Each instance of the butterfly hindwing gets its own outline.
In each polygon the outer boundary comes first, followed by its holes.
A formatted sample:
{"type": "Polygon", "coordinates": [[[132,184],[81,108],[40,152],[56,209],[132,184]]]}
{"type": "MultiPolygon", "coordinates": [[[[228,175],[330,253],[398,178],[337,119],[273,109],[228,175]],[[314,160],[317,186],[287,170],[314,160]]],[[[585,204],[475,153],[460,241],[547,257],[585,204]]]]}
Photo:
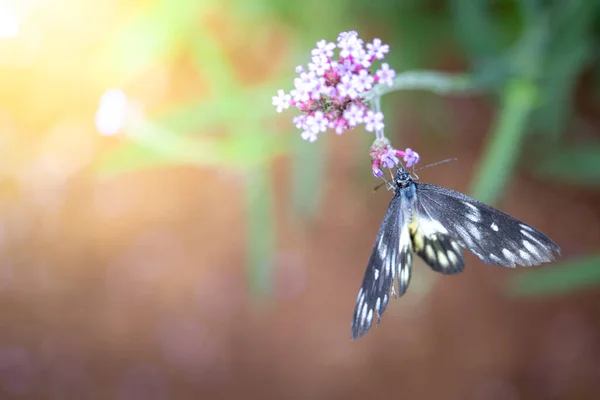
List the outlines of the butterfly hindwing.
{"type": "Polygon", "coordinates": [[[411,214],[409,201],[399,191],[393,198],[381,224],[366,270],[357,298],[352,323],[351,336],[354,341],[368,332],[376,313],[378,323],[387,306],[390,296],[402,295],[406,292],[410,279],[412,259],[412,244],[410,238],[409,226],[411,214]],[[397,283],[397,288],[393,286],[397,283]]]}
{"type": "Polygon", "coordinates": [[[464,258],[462,249],[456,240],[444,231],[443,226],[425,218],[421,218],[415,211],[410,227],[411,237],[414,251],[434,270],[446,274],[455,274],[461,272],[464,268],[464,258]]]}
{"type": "Polygon", "coordinates": [[[497,264],[505,267],[526,266],[532,266],[553,261],[555,257],[553,252],[560,254],[560,248],[549,238],[543,233],[515,218],[477,200],[463,194],[438,186],[427,184],[416,184],[417,199],[415,209],[420,226],[430,225],[435,230],[456,240],[460,246],[468,249],[487,264],[497,264]]]}

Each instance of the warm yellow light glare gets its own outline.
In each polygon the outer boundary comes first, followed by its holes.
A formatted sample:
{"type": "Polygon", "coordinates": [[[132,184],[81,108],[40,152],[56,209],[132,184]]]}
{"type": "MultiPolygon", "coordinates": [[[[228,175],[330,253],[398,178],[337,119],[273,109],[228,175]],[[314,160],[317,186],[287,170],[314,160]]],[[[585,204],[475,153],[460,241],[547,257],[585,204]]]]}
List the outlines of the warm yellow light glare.
{"type": "Polygon", "coordinates": [[[19,21],[17,15],[14,10],[10,5],[6,4],[0,3],[0,38],[13,38],[18,36],[19,32],[19,21]]]}

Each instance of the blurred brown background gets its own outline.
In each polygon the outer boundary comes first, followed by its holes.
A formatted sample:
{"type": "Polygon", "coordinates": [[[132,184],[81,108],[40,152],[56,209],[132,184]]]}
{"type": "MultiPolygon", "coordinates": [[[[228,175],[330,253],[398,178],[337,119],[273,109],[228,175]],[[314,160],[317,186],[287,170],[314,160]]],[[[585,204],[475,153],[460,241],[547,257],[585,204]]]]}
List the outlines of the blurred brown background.
{"type": "MultiPolygon", "coordinates": [[[[523,271],[484,265],[469,253],[465,272],[456,276],[438,276],[418,260],[409,293],[390,303],[380,326],[356,342],[350,342],[350,325],[356,293],[391,193],[371,191],[378,182],[369,177],[369,133],[356,130],[312,146],[301,142],[291,124],[291,114],[278,117],[268,102],[277,87],[290,87],[294,65],[305,62],[317,39],[334,40],[338,31],[364,27],[365,37],[381,36],[400,60],[396,70],[419,68],[466,72],[480,68],[460,40],[461,6],[458,2],[308,2],[292,5],[274,0],[211,2],[212,1],[0,1],[0,365],[0,399],[358,399],[371,398],[491,400],[600,398],[600,289],[593,285],[537,296],[511,295],[512,280],[523,271]],[[100,135],[97,117],[100,96],[113,86],[127,92],[128,122],[118,120],[119,106],[108,112],[120,130],[100,135]],[[259,218],[245,194],[259,171],[265,171],[268,218],[252,228],[247,225],[259,218]],[[323,168],[307,175],[293,171],[300,169],[323,168]],[[228,78],[227,69],[238,79],[225,88],[228,78]]],[[[594,172],[581,172],[590,182],[547,175],[528,163],[538,148],[551,155],[548,143],[577,143],[593,148],[600,126],[597,55],[590,46],[573,74],[571,86],[562,95],[569,112],[558,134],[545,132],[543,125],[523,125],[523,131],[537,133],[527,141],[508,183],[502,187],[496,206],[547,233],[562,247],[565,265],[537,267],[568,270],[568,261],[597,252],[600,246],[600,194],[594,172]]],[[[494,101],[504,88],[502,79],[486,93],[442,96],[410,92],[384,98],[388,134],[397,146],[418,149],[424,164],[455,156],[459,161],[420,172],[421,180],[465,192],[477,172],[501,107],[494,101]]],[[[507,32],[526,31],[518,1],[494,2],[490,12],[507,32]]],[[[597,44],[597,6],[584,38],[597,44]]],[[[576,272],[580,283],[599,279],[576,272]]],[[[540,11],[556,6],[541,1],[540,11]]]]}

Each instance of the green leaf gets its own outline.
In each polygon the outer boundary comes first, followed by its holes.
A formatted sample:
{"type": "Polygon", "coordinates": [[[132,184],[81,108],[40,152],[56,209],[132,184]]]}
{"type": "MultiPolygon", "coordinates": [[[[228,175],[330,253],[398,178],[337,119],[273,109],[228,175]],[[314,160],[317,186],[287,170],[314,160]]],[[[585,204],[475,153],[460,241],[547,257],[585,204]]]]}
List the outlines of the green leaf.
{"type": "Polygon", "coordinates": [[[592,31],[593,24],[596,14],[593,10],[599,5],[594,2],[580,0],[565,2],[555,2],[550,10],[552,25],[549,42],[545,51],[544,58],[545,62],[541,82],[541,96],[543,100],[540,109],[536,111],[533,117],[534,127],[542,131],[546,136],[546,140],[557,141],[560,134],[564,132],[567,123],[572,114],[573,104],[573,93],[579,74],[593,54],[592,49],[593,36],[592,31]]]}
{"type": "Polygon", "coordinates": [[[533,173],[546,179],[551,180],[559,180],[574,184],[589,186],[600,186],[600,143],[591,143],[591,144],[557,148],[556,151],[544,154],[544,158],[532,165],[533,173]]]}
{"type": "Polygon", "coordinates": [[[479,0],[454,0],[450,2],[452,15],[459,38],[471,56],[477,59],[488,58],[492,57],[501,50],[500,33],[499,35],[498,27],[492,17],[487,1],[479,0]]]}
{"type": "Polygon", "coordinates": [[[593,255],[582,259],[565,262],[557,265],[545,267],[532,271],[525,272],[517,275],[510,283],[510,294],[517,296],[540,296],[561,294],[593,286],[600,284],[600,255],[593,255]]]}
{"type": "Polygon", "coordinates": [[[501,108],[494,124],[494,128],[492,132],[475,179],[472,185],[471,192],[475,198],[487,203],[493,203],[497,198],[511,176],[519,158],[521,145],[527,125],[527,121],[536,101],[537,91],[535,86],[530,81],[514,79],[506,86],[501,108]]]}

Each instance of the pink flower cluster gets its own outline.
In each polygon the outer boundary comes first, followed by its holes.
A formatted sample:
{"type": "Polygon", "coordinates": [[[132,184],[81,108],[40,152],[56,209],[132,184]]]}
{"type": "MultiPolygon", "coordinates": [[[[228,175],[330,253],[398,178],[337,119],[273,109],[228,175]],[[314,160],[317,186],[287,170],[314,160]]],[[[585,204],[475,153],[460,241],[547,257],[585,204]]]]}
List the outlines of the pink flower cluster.
{"type": "Polygon", "coordinates": [[[384,173],[380,168],[395,168],[399,162],[399,158],[403,159],[406,168],[410,168],[419,162],[420,158],[418,153],[409,148],[408,147],[405,151],[394,149],[386,138],[376,140],[370,150],[370,154],[372,159],[372,170],[375,177],[380,178],[382,177],[384,173]]]}
{"type": "Polygon", "coordinates": [[[340,33],[336,44],[322,40],[316,43],[317,47],[311,51],[312,59],[307,68],[300,66],[295,69],[299,75],[294,81],[294,88],[288,95],[280,89],[272,102],[279,112],[293,105],[305,114],[294,117],[294,123],[302,132],[302,138],[311,142],[316,141],[319,134],[333,128],[338,135],[363,123],[368,132],[383,132],[383,113],[369,109],[363,94],[372,89],[375,84],[393,85],[395,71],[386,63],[382,63],[379,69],[373,75],[370,69],[375,59],[382,60],[389,51],[389,46],[378,39],[374,39],[372,43],[367,43],[365,48],[363,40],[359,38],[356,31],[340,33]],[[333,60],[335,48],[339,49],[339,59],[333,60]]]}

